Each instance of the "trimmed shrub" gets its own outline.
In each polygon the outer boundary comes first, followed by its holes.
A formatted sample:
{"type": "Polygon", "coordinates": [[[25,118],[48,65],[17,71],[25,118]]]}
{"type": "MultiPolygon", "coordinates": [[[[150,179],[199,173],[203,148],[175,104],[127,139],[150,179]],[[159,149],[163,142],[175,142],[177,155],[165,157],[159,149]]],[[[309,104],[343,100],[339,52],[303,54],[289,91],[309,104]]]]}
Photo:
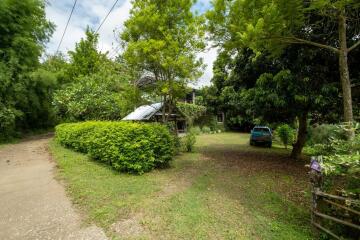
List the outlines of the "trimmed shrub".
{"type": "Polygon", "coordinates": [[[80,152],[87,153],[93,158],[111,165],[115,169],[120,171],[140,174],[150,171],[155,168],[167,165],[174,153],[174,140],[167,127],[159,124],[152,124],[121,122],[103,122],[91,121],[89,122],[63,124],[56,126],[56,140],[62,145],[73,149],[80,152]]]}
{"type": "Polygon", "coordinates": [[[202,128],[202,132],[206,134],[210,133],[211,131],[211,129],[209,127],[205,126],[203,127],[202,128]]]}
{"type": "Polygon", "coordinates": [[[196,127],[192,127],[190,128],[190,132],[191,132],[196,135],[200,135],[202,133],[200,127],[198,126],[194,126],[196,127]]]}
{"type": "Polygon", "coordinates": [[[293,143],[295,136],[295,130],[292,128],[287,124],[283,124],[279,126],[278,126],[276,130],[276,134],[285,147],[286,149],[288,145],[293,143]]]}

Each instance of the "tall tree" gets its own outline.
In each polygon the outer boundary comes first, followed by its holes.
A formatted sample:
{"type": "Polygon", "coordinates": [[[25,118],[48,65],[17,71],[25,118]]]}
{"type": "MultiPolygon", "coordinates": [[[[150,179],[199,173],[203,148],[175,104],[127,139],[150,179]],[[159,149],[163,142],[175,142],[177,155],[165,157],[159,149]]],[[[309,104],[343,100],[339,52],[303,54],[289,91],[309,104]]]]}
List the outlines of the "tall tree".
{"type": "Polygon", "coordinates": [[[29,74],[38,68],[40,64],[39,59],[44,49],[46,43],[54,30],[54,25],[46,19],[45,12],[45,1],[41,0],[25,0],[21,1],[11,0],[2,0],[0,3],[0,132],[2,136],[11,134],[17,129],[21,128],[38,126],[43,121],[39,120],[44,113],[41,108],[44,107],[45,102],[42,96],[47,94],[46,90],[52,83],[52,78],[43,78],[44,74],[29,74]]]}
{"type": "MultiPolygon", "coordinates": [[[[187,83],[196,79],[200,74],[202,65],[202,61],[197,58],[197,54],[205,47],[203,39],[204,35],[204,31],[202,23],[202,18],[195,15],[191,10],[195,0],[173,0],[169,1],[159,0],[132,0],[133,7],[130,12],[130,18],[124,24],[125,28],[121,35],[125,49],[124,58],[129,64],[144,72],[152,74],[156,82],[155,93],[161,97],[165,106],[162,111],[171,113],[177,98],[184,93],[184,89],[187,83]]],[[[167,122],[167,117],[163,113],[163,121],[167,122]]]]}
{"type": "MultiPolygon", "coordinates": [[[[251,48],[255,51],[269,50],[274,53],[279,51],[285,46],[289,44],[305,44],[329,50],[338,55],[339,62],[338,65],[343,99],[344,121],[349,123],[353,123],[353,112],[351,90],[351,84],[349,75],[348,60],[348,54],[360,45],[359,28],[359,13],[360,3],[355,0],[313,0],[309,1],[297,0],[276,1],[268,0],[253,1],[251,0],[236,0],[232,1],[220,0],[213,0],[214,9],[208,12],[207,16],[209,20],[209,29],[213,40],[224,47],[235,49],[241,46],[247,46],[251,48]],[[337,31],[333,28],[334,24],[337,26],[337,31]]],[[[353,138],[354,132],[349,130],[349,139],[353,138]]]]}
{"type": "Polygon", "coordinates": [[[75,51],[69,51],[68,53],[70,57],[70,62],[67,71],[68,76],[70,81],[74,80],[80,76],[87,76],[99,72],[105,62],[111,61],[106,57],[106,55],[97,50],[99,35],[89,28],[87,28],[85,32],[85,38],[82,38],[75,46],[75,51]]]}
{"type": "Polygon", "coordinates": [[[337,72],[330,69],[336,63],[333,56],[327,52],[306,48],[298,48],[293,46],[286,49],[279,59],[277,64],[283,69],[274,74],[268,73],[262,74],[250,94],[256,114],[263,117],[266,121],[276,121],[286,122],[297,117],[298,123],[297,140],[292,149],[291,157],[295,158],[299,158],[306,142],[307,134],[307,127],[309,118],[320,113],[327,114],[337,110],[338,104],[338,88],[336,79],[333,77],[337,72]],[[286,115],[288,119],[284,118],[286,115]]]}

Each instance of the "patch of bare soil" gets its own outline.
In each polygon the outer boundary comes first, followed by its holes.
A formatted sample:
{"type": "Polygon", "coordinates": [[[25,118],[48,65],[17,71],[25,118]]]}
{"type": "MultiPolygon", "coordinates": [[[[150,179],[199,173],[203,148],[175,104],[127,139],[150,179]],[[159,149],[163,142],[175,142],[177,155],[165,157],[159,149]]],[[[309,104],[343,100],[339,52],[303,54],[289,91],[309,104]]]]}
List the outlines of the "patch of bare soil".
{"type": "Polygon", "coordinates": [[[138,214],[139,215],[134,215],[126,219],[123,219],[113,224],[111,227],[112,232],[116,234],[118,236],[125,239],[130,238],[138,238],[148,234],[148,232],[141,223],[142,216],[138,214]]]}
{"type": "Polygon", "coordinates": [[[185,191],[188,188],[192,185],[194,178],[197,174],[197,169],[193,168],[188,168],[183,171],[176,174],[169,180],[160,192],[158,196],[160,198],[168,198],[177,193],[185,191]]]}

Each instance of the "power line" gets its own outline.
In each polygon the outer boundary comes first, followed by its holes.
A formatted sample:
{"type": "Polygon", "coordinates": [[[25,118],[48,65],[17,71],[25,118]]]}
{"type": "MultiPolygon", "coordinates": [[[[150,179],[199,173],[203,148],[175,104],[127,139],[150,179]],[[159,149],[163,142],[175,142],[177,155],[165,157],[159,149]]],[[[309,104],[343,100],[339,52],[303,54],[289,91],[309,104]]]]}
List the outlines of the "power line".
{"type": "Polygon", "coordinates": [[[98,32],[102,26],[104,22],[105,22],[107,18],[110,14],[116,5],[118,1],[119,0],[116,0],[114,4],[113,5],[110,10],[102,21],[98,28],[97,29],[95,33],[99,33],[98,32]]]}
{"type": "Polygon", "coordinates": [[[59,51],[60,47],[66,32],[71,18],[77,2],[77,0],[75,0],[73,6],[69,17],[65,28],[60,41],[57,49],[56,53],[59,51]]]}
{"type": "Polygon", "coordinates": [[[121,45],[119,45],[115,48],[113,48],[109,54],[109,58],[111,58],[115,57],[118,53],[119,49],[120,51],[121,45]]]}

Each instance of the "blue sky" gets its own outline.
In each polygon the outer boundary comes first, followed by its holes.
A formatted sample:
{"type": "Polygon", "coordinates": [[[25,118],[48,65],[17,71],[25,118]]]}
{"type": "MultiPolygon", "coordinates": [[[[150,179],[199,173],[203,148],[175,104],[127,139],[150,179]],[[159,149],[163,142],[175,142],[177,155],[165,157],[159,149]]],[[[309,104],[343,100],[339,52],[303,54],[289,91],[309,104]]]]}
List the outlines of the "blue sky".
{"type": "MultiPolygon", "coordinates": [[[[84,36],[84,32],[87,26],[89,26],[94,29],[98,27],[101,21],[109,11],[115,0],[78,0],[77,4],[70,22],[65,36],[61,46],[60,51],[65,53],[70,50],[74,49],[76,43],[84,36]]],[[[123,26],[123,23],[128,19],[131,6],[130,0],[119,0],[115,8],[107,19],[99,32],[99,50],[104,52],[108,50],[111,54],[118,46],[117,38],[123,26]]],[[[49,0],[46,9],[47,18],[56,24],[56,29],[47,47],[47,52],[51,54],[55,52],[59,43],[72,7],[75,0],[49,0]]],[[[203,58],[207,67],[198,84],[200,86],[205,85],[209,85],[212,74],[212,66],[217,54],[214,48],[203,53],[198,56],[203,58]]],[[[199,11],[197,12],[202,13],[211,7],[210,0],[198,0],[193,9],[199,11]]]]}

